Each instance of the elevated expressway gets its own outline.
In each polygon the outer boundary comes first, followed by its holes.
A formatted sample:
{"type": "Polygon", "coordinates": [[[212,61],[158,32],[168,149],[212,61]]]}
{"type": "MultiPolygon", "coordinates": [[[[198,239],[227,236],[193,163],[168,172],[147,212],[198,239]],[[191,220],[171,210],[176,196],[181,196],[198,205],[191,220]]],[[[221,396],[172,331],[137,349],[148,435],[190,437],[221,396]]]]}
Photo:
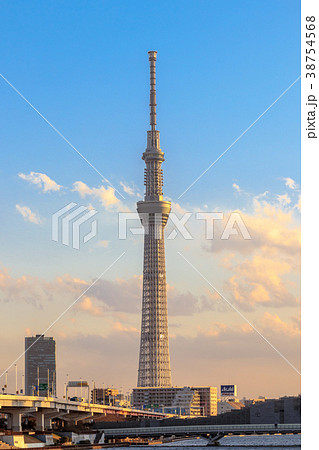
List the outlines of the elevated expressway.
{"type": "Polygon", "coordinates": [[[36,420],[36,430],[43,431],[50,428],[52,419],[59,418],[69,421],[77,421],[90,418],[105,416],[112,414],[134,417],[162,418],[167,416],[165,414],[139,410],[131,408],[117,407],[99,404],[95,404],[82,402],[68,402],[62,399],[47,397],[28,396],[18,395],[0,395],[0,413],[9,414],[8,423],[8,429],[15,431],[22,431],[21,421],[23,415],[32,415],[36,420]]]}

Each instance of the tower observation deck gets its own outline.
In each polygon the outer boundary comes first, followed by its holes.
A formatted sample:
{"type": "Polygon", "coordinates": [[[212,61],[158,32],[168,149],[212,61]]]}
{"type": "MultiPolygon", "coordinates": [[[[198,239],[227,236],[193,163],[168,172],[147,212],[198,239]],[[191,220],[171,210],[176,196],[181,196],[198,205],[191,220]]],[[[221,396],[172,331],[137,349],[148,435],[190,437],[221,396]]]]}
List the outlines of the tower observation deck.
{"type": "Polygon", "coordinates": [[[143,292],[141,333],[138,378],[138,387],[171,387],[171,376],[168,332],[166,275],[165,260],[164,230],[171,208],[171,202],[163,200],[163,175],[161,166],[164,159],[164,154],[160,148],[159,132],[156,128],[156,67],[157,51],[149,51],[150,71],[150,120],[151,130],[147,131],[147,147],[142,157],[146,165],[144,178],[145,190],[144,200],[137,203],[137,210],[145,231],[144,240],[143,292]]]}

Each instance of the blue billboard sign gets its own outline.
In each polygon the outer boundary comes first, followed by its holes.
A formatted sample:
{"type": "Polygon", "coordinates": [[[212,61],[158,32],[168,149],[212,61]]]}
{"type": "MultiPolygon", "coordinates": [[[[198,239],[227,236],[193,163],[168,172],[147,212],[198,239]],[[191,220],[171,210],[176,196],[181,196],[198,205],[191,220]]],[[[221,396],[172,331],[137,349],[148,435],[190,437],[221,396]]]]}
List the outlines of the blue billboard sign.
{"type": "Polygon", "coordinates": [[[237,386],[235,385],[221,385],[221,395],[224,396],[236,396],[237,394],[237,386]]]}

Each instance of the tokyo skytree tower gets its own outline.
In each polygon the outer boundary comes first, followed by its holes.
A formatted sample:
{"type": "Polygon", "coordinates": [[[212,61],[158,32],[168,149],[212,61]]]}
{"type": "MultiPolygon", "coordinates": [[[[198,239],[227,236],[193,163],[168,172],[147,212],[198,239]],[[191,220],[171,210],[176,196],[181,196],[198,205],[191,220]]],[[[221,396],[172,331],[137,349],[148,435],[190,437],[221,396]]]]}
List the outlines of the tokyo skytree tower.
{"type": "Polygon", "coordinates": [[[147,131],[147,147],[142,157],[146,165],[144,178],[145,190],[144,200],[137,203],[137,209],[145,231],[144,238],[143,296],[142,305],[142,316],[138,379],[137,387],[171,387],[171,377],[169,347],[167,309],[167,297],[164,238],[164,230],[171,208],[171,202],[163,200],[163,175],[161,166],[164,159],[164,154],[160,148],[159,132],[156,128],[156,67],[157,51],[149,51],[150,71],[150,120],[151,130],[147,131]]]}

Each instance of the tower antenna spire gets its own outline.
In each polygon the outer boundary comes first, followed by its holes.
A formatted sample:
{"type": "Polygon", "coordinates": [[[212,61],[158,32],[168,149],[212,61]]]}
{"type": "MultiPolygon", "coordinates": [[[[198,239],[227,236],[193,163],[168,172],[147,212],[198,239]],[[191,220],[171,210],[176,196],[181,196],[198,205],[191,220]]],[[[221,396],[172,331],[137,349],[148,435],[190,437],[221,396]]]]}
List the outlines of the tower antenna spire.
{"type": "Polygon", "coordinates": [[[156,67],[157,51],[148,51],[150,66],[150,120],[151,130],[155,132],[156,126],[156,67]]]}

